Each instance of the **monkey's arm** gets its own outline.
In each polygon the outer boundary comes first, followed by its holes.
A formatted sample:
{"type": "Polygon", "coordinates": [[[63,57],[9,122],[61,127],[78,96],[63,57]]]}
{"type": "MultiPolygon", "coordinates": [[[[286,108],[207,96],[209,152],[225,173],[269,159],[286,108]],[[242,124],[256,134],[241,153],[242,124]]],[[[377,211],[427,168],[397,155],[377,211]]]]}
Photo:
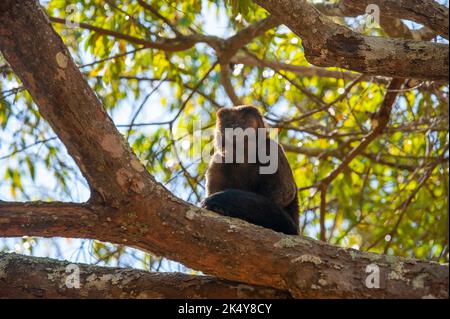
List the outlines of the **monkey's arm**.
{"type": "Polygon", "coordinates": [[[277,169],[275,173],[266,175],[262,174],[260,176],[262,182],[259,183],[257,193],[269,198],[278,205],[284,208],[291,204],[296,198],[297,192],[297,188],[292,171],[286,156],[281,146],[271,139],[269,143],[273,143],[277,144],[278,154],[277,152],[278,164],[277,169]]]}
{"type": "Polygon", "coordinates": [[[205,199],[202,203],[202,207],[216,212],[222,215],[241,219],[254,224],[290,235],[297,235],[298,231],[294,222],[283,209],[268,199],[256,193],[233,189],[229,189],[215,194],[205,199]]]}
{"type": "Polygon", "coordinates": [[[211,159],[206,175],[206,187],[207,197],[213,194],[224,190],[228,188],[232,188],[230,184],[230,177],[226,175],[225,166],[219,162],[221,155],[216,152],[211,159]]]}

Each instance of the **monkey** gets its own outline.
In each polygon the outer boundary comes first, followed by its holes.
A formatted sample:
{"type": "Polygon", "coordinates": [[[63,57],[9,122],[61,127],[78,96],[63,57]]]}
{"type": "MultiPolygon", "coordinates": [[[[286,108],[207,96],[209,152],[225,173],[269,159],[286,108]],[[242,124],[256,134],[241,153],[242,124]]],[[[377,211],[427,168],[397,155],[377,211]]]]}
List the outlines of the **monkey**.
{"type": "Polygon", "coordinates": [[[297,188],[292,171],[282,147],[268,136],[267,124],[256,107],[249,105],[230,108],[222,108],[217,113],[214,152],[206,172],[206,192],[207,198],[202,201],[202,207],[226,216],[238,218],[257,225],[290,235],[298,235],[299,229],[299,212],[297,188]],[[268,150],[275,153],[276,170],[269,173],[261,173],[266,163],[261,160],[268,150]],[[250,135],[236,136],[229,136],[229,128],[249,132],[254,132],[255,139],[251,140],[250,135]],[[238,156],[239,142],[244,146],[239,149],[244,151],[243,161],[237,161],[238,156]],[[227,142],[233,146],[229,148],[227,142]],[[266,149],[261,153],[261,148],[266,149]]]}

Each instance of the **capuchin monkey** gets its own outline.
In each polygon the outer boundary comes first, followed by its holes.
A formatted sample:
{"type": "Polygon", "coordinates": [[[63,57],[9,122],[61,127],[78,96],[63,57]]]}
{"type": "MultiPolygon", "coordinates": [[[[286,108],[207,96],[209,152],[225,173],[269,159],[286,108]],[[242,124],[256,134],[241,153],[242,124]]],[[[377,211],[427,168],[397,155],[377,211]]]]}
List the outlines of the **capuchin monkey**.
{"type": "Polygon", "coordinates": [[[290,235],[297,235],[299,230],[299,219],[297,189],[292,172],[282,147],[268,137],[267,125],[258,109],[252,106],[240,106],[232,108],[225,108],[218,111],[215,135],[215,151],[208,168],[206,175],[206,183],[207,197],[202,203],[202,207],[226,216],[238,218],[257,225],[290,235]]]}

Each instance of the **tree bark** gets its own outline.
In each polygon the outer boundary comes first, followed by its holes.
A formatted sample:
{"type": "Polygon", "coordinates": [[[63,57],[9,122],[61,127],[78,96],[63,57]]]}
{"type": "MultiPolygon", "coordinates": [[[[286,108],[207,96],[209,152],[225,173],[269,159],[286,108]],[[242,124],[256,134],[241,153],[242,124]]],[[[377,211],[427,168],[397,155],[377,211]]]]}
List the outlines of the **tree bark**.
{"type": "Polygon", "coordinates": [[[378,75],[401,78],[412,78],[449,81],[449,54],[448,45],[421,41],[391,39],[376,37],[364,36],[332,21],[312,5],[305,0],[254,0],[257,4],[264,8],[280,20],[302,39],[306,57],[310,63],[319,66],[336,66],[371,75],[378,75]]]}
{"type": "Polygon", "coordinates": [[[366,9],[369,5],[377,5],[380,9],[380,16],[410,20],[423,25],[434,31],[448,40],[449,28],[449,9],[433,0],[342,0],[335,3],[318,4],[314,5],[320,10],[341,16],[352,16],[365,15],[366,9]]]}
{"type": "Polygon", "coordinates": [[[3,0],[0,4],[0,49],[35,101],[43,117],[47,120],[73,157],[91,187],[92,197],[88,203],[79,205],[67,204],[68,209],[47,228],[40,218],[52,216],[52,204],[40,204],[42,209],[36,209],[36,205],[4,203],[0,206],[0,222],[0,236],[58,236],[85,237],[133,246],[181,262],[190,267],[221,278],[288,291],[295,298],[420,298],[425,297],[448,298],[448,267],[435,263],[368,253],[333,246],[298,236],[287,236],[237,220],[221,216],[195,207],[175,197],[154,179],[139,162],[80,73],[58,35],[54,31],[45,15],[34,0],[15,1],[3,0]],[[375,290],[366,286],[367,266],[376,264],[380,272],[381,286],[375,290]],[[84,226],[66,227],[71,211],[90,220],[84,226]]]}
{"type": "MultiPolygon", "coordinates": [[[[288,290],[292,296],[299,298],[420,298],[425,297],[446,298],[448,294],[448,267],[434,263],[396,257],[366,253],[334,246],[303,237],[286,236],[239,221],[229,219],[205,212],[190,210],[187,214],[185,210],[174,212],[179,215],[178,224],[193,221],[186,226],[191,230],[185,232],[186,240],[191,240],[193,244],[177,242],[179,236],[170,236],[170,225],[173,221],[166,220],[166,227],[169,232],[163,240],[176,247],[184,246],[175,256],[168,246],[164,255],[206,272],[220,277],[261,286],[275,287],[280,290],[288,290]],[[371,289],[366,286],[366,281],[369,275],[366,271],[368,265],[375,265],[380,268],[380,289],[371,289]],[[217,232],[223,235],[217,240],[217,232]]],[[[38,206],[19,203],[3,203],[0,207],[0,216],[7,216],[0,220],[0,236],[14,237],[23,235],[49,237],[55,236],[93,238],[109,242],[126,244],[143,250],[152,251],[156,248],[153,232],[160,230],[157,224],[138,222],[134,223],[135,217],[129,215],[121,224],[111,220],[108,225],[92,220],[89,224],[91,235],[81,228],[72,229],[64,218],[54,218],[47,228],[40,223],[56,205],[52,203],[39,203],[38,206]]],[[[69,213],[84,221],[96,208],[85,209],[86,205],[74,204],[77,208],[71,205],[59,204],[61,208],[70,207],[69,213]]],[[[123,211],[119,213],[127,216],[127,211],[123,211]]]]}
{"type": "Polygon", "coordinates": [[[63,299],[68,298],[113,299],[161,299],[247,299],[251,298],[266,299],[285,299],[290,297],[288,293],[270,288],[249,285],[222,280],[207,276],[196,276],[179,273],[153,273],[141,270],[117,268],[107,268],[77,263],[75,264],[64,261],[5,253],[0,253],[0,298],[42,298],[63,299]],[[75,285],[77,280],[79,280],[79,286],[75,285]]]}

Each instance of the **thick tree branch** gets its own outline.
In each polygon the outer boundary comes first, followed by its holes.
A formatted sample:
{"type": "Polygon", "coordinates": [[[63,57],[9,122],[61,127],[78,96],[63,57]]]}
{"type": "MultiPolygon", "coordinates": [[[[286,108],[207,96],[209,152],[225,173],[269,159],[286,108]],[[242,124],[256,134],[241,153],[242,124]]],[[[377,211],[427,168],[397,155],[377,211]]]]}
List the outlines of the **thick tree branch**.
{"type": "Polygon", "coordinates": [[[133,182],[133,176],[147,176],[146,186],[150,186],[151,177],[147,174],[135,156],[130,152],[124,140],[74,63],[66,48],[34,1],[3,1],[0,5],[0,49],[33,97],[41,113],[67,148],[69,153],[74,159],[95,194],[99,194],[102,199],[114,205],[128,194],[143,188],[145,183],[142,177],[133,182]],[[130,177],[122,168],[131,166],[136,168],[130,177]],[[107,170],[113,174],[105,174],[107,170]]]}
{"type": "Polygon", "coordinates": [[[153,273],[140,270],[116,268],[107,268],[83,264],[77,264],[45,258],[41,258],[0,252],[0,298],[30,298],[59,299],[72,298],[107,299],[111,298],[118,299],[149,299],[201,299],[205,298],[214,299],[246,299],[250,298],[265,299],[284,299],[289,297],[288,293],[269,288],[249,285],[222,280],[207,276],[195,276],[178,273],[153,273]],[[79,287],[73,285],[72,278],[79,278],[79,287]]]}
{"type": "Polygon", "coordinates": [[[417,298],[429,296],[444,298],[448,296],[448,267],[434,263],[365,253],[323,244],[313,240],[297,236],[287,236],[240,221],[224,217],[192,206],[176,198],[148,174],[132,152],[77,69],[63,44],[34,0],[13,1],[3,0],[0,4],[0,50],[29,91],[40,111],[66,146],[95,192],[102,196],[105,210],[98,213],[97,233],[95,239],[128,245],[152,252],[183,263],[190,267],[222,278],[289,291],[295,297],[358,297],[365,298],[388,297],[404,297],[417,298]],[[370,289],[365,284],[366,266],[375,263],[380,267],[382,287],[378,289],[370,289]]]}
{"type": "Polygon", "coordinates": [[[372,4],[379,6],[381,16],[393,18],[405,19],[413,21],[428,27],[447,39],[449,31],[449,9],[433,0],[341,0],[335,3],[329,3],[315,4],[316,8],[328,15],[343,16],[356,16],[365,14],[368,6],[372,4]]]}
{"type": "MultiPolygon", "coordinates": [[[[413,39],[419,41],[428,41],[434,39],[437,35],[435,32],[427,27],[423,27],[416,30],[409,29],[405,23],[399,18],[384,14],[384,11],[380,16],[380,25],[390,37],[395,38],[413,39]]],[[[335,3],[317,3],[313,5],[322,13],[329,16],[337,16],[341,17],[352,16],[357,16],[366,14],[366,12],[346,7],[343,1],[335,3]]]]}
{"type": "Polygon", "coordinates": [[[419,41],[391,39],[376,37],[364,36],[332,21],[321,13],[311,4],[304,0],[255,0],[256,3],[263,7],[285,24],[296,34],[302,38],[305,54],[310,63],[320,66],[336,66],[371,75],[377,75],[406,78],[413,78],[448,81],[449,61],[449,54],[448,45],[419,41]]]}
{"type": "MultiPolygon", "coordinates": [[[[213,234],[224,221],[204,212],[201,217],[193,209],[181,217],[178,222],[191,220],[190,229],[203,229],[206,234],[194,233],[191,237],[196,241],[201,239],[204,245],[192,244],[200,249],[200,253],[192,254],[192,248],[186,252],[197,258],[199,262],[190,261],[190,265],[202,264],[205,272],[209,266],[219,270],[213,250],[220,256],[221,270],[214,271],[222,274],[231,273],[226,277],[234,277],[244,281],[256,281],[289,290],[297,298],[327,298],[331,297],[352,298],[414,298],[427,297],[446,298],[448,294],[448,266],[442,266],[438,264],[409,259],[365,253],[350,249],[346,249],[320,243],[310,239],[293,236],[284,236],[265,229],[257,230],[255,226],[241,222],[230,220],[222,231],[220,240],[210,241],[213,234]],[[381,289],[368,289],[364,283],[368,275],[365,271],[368,264],[375,264],[380,267],[381,289]],[[210,247],[208,254],[203,252],[206,247],[210,247]],[[248,271],[255,272],[252,277],[248,271]],[[203,227],[197,226],[200,221],[203,227]]],[[[123,243],[126,237],[128,245],[148,250],[152,245],[149,240],[155,241],[150,234],[143,234],[144,224],[135,229],[133,223],[123,223],[119,231],[112,222],[104,232],[98,230],[97,239],[123,243]],[[129,230],[123,229],[130,226],[129,230]]],[[[87,267],[82,279],[94,274],[93,278],[105,279],[109,288],[109,278],[105,278],[100,270],[87,267]]],[[[170,235],[161,240],[167,240],[169,245],[175,243],[170,235]]],[[[24,282],[37,280],[35,276],[40,276],[33,273],[33,278],[23,278],[24,282]]],[[[5,269],[0,257],[0,270],[5,269]]],[[[176,256],[184,260],[182,251],[176,256]]],[[[23,272],[38,268],[25,264],[31,267],[23,272]]],[[[24,234],[34,235],[28,231],[24,230],[24,234]]],[[[168,221],[166,228],[170,228],[171,221],[168,221]]],[[[48,286],[48,293],[52,293],[52,289],[48,286]]],[[[13,283],[17,280],[9,277],[13,283]]],[[[189,247],[189,242],[185,248],[189,247]]]]}
{"type": "Polygon", "coordinates": [[[93,238],[98,230],[98,214],[99,206],[95,209],[84,204],[49,202],[6,202],[0,201],[0,232],[1,236],[12,237],[21,237],[28,233],[37,236],[47,237],[56,236],[93,238]]]}
{"type": "MultiPolygon", "coordinates": [[[[383,14],[380,17],[380,25],[390,37],[399,38],[412,39],[422,41],[431,40],[437,36],[435,32],[427,27],[423,27],[418,30],[410,30],[401,19],[383,14]]],[[[322,13],[329,16],[340,16],[338,17],[355,16],[363,15],[367,12],[360,11],[345,7],[342,1],[337,3],[318,3],[313,5],[322,13]]]]}

